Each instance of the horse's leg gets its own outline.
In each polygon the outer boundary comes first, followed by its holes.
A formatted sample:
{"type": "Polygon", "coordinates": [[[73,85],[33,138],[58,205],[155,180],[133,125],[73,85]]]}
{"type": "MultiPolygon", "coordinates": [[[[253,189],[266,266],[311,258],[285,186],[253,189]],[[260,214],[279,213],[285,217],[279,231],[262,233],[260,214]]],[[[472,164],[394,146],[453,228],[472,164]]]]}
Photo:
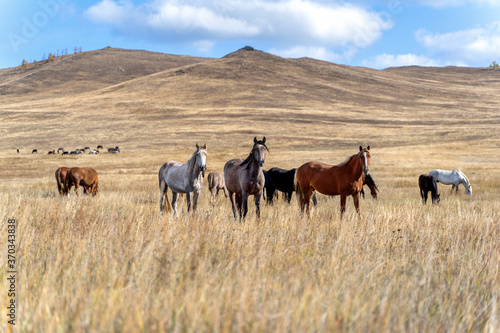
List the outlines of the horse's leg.
{"type": "Polygon", "coordinates": [[[364,200],[365,198],[365,193],[363,188],[362,188],[360,193],[362,196],[364,200]]]}
{"type": "Polygon", "coordinates": [[[227,190],[225,186],[223,188],[225,197],[227,198],[228,196],[227,190]]]}
{"type": "Polygon", "coordinates": [[[260,195],[254,195],[254,199],[256,207],[256,213],[259,220],[260,218],[260,201],[262,194],[258,194],[260,195]]]}
{"type": "Polygon", "coordinates": [[[160,192],[160,212],[162,215],[164,209],[166,193],[168,188],[165,181],[163,180],[161,180],[159,184],[160,192]]]}
{"type": "Polygon", "coordinates": [[[187,210],[189,213],[191,206],[191,193],[189,192],[186,193],[187,205],[187,210]]]}
{"type": "Polygon", "coordinates": [[[248,211],[248,194],[244,192],[243,191],[241,198],[242,210],[240,213],[240,219],[243,218],[243,220],[246,216],[248,211]]]}
{"type": "Polygon", "coordinates": [[[79,181],[75,182],[75,191],[77,198],[79,196],[78,193],[79,185],[79,181]]]}
{"type": "Polygon", "coordinates": [[[343,215],[345,213],[346,207],[346,201],[347,197],[345,195],[341,195],[341,201],[340,199],[341,209],[341,219],[343,215]]]}
{"type": "Polygon", "coordinates": [[[236,193],[229,191],[229,196],[231,203],[234,217],[235,221],[237,217],[236,212],[236,193]]]}
{"type": "Polygon", "coordinates": [[[196,213],[198,199],[200,194],[200,191],[196,191],[194,192],[193,193],[193,213],[196,213]]]}
{"type": "Polygon", "coordinates": [[[428,199],[428,194],[429,192],[428,191],[424,191],[424,203],[425,205],[428,199]]]}
{"type": "Polygon", "coordinates": [[[420,189],[420,193],[422,201],[422,204],[425,204],[424,197],[424,193],[423,189],[420,189]]]}
{"type": "Polygon", "coordinates": [[[361,215],[360,212],[360,192],[358,192],[352,195],[354,203],[354,205],[359,216],[361,215]]]}
{"type": "Polygon", "coordinates": [[[285,192],[285,198],[288,204],[290,204],[291,200],[292,192],[285,192]]]}
{"type": "Polygon", "coordinates": [[[175,215],[177,215],[177,207],[178,193],[173,191],[172,192],[172,204],[173,210],[175,215]]]}

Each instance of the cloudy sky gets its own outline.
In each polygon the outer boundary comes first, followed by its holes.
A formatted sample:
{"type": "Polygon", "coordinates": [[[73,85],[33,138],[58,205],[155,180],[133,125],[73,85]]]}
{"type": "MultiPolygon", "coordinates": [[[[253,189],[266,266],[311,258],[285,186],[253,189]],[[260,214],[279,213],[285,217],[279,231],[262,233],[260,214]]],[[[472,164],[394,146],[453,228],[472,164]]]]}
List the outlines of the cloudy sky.
{"type": "Polygon", "coordinates": [[[107,46],[210,57],[221,57],[246,45],[281,56],[295,58],[306,56],[342,64],[375,68],[380,69],[393,66],[415,65],[428,66],[462,66],[487,67],[494,61],[500,62],[500,0],[364,0],[346,1],[324,0],[80,0],[1,0],[0,5],[0,68],[19,66],[24,58],[28,61],[40,60],[51,52],[74,52],[75,47],[84,51],[99,49],[107,46]]]}

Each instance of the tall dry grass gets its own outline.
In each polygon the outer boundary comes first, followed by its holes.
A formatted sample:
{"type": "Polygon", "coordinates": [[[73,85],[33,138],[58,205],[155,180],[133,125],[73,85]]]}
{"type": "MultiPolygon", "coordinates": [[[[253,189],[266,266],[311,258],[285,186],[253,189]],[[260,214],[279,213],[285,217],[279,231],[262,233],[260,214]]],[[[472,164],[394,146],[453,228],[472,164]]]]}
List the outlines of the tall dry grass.
{"type": "MultiPolygon", "coordinates": [[[[368,196],[361,204],[362,217],[358,218],[349,198],[346,215],[340,221],[339,198],[320,197],[311,220],[301,217],[296,199],[289,206],[281,200],[273,206],[264,205],[261,220],[257,222],[252,202],[247,220],[243,224],[233,220],[229,201],[219,194],[215,207],[210,205],[208,189],[204,185],[197,217],[186,214],[185,202],[180,203],[179,216],[159,216],[159,193],[155,174],[161,163],[147,153],[115,156],[82,157],[70,160],[43,156],[5,157],[3,166],[7,174],[18,172],[21,177],[9,176],[0,188],[2,237],[6,237],[6,220],[14,217],[18,222],[18,328],[20,332],[179,332],[232,331],[329,332],[333,331],[370,332],[494,332],[500,329],[500,283],[499,274],[500,252],[500,197],[490,171],[495,163],[485,163],[475,168],[466,163],[474,190],[473,197],[449,194],[449,187],[440,186],[442,200],[439,205],[422,206],[416,183],[419,173],[427,172],[434,160],[420,163],[397,148],[373,153],[371,170],[381,190],[378,202],[368,196]],[[93,164],[100,173],[101,193],[95,198],[82,197],[59,198],[52,172],[57,164],[93,164]]],[[[0,263],[5,267],[7,247],[2,241],[0,263]]],[[[6,290],[6,278],[3,269],[0,273],[0,290],[6,290]]],[[[209,161],[218,170],[224,159],[209,161]]],[[[3,330],[6,322],[4,306],[1,314],[3,330]]],[[[269,167],[279,159],[269,155],[269,167]]],[[[292,155],[283,154],[283,159],[293,161],[292,155]]]]}

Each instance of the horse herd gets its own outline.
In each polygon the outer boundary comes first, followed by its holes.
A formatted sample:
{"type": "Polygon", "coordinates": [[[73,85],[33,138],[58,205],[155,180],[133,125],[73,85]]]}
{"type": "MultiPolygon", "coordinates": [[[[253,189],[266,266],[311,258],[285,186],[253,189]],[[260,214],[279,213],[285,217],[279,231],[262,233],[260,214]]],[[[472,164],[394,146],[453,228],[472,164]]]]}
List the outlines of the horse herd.
{"type": "MultiPolygon", "coordinates": [[[[345,213],[347,197],[352,196],[356,210],[360,215],[360,195],[364,196],[363,185],[367,185],[371,191],[371,195],[376,199],[378,195],[378,189],[373,178],[369,172],[371,153],[370,146],[364,148],[360,146],[358,152],[336,166],[314,161],[307,162],[295,169],[285,170],[276,167],[268,170],[263,170],[267,151],[266,138],[259,140],[255,137],[251,151],[246,158],[237,158],[229,160],[224,166],[223,174],[216,172],[210,172],[207,178],[212,204],[219,190],[223,190],[225,194],[230,200],[234,218],[244,219],[248,211],[248,198],[253,195],[256,208],[256,215],[260,219],[260,200],[267,193],[267,202],[271,204],[278,190],[283,192],[287,202],[290,203],[292,192],[296,192],[301,212],[307,211],[308,216],[311,217],[311,200],[316,205],[315,192],[330,196],[340,195],[341,216],[345,213]]],[[[191,192],[192,194],[192,210],[196,211],[206,169],[207,147],[196,144],[196,149],[186,163],[175,161],[168,161],[161,166],[158,175],[160,194],[160,212],[173,209],[176,215],[179,194],[186,195],[188,213],[191,209],[191,192]],[[167,192],[169,188],[172,193],[172,201],[170,202],[167,192]]],[[[78,196],[78,187],[83,186],[85,194],[94,195],[98,193],[98,174],[93,168],[71,168],[61,167],[55,172],[60,195],[68,195],[73,185],[78,196]]],[[[460,182],[464,185],[467,194],[473,194],[469,179],[459,170],[448,171],[434,170],[427,175],[420,175],[419,180],[420,194],[425,205],[430,191],[433,203],[439,203],[439,195],[437,189],[437,182],[453,185],[457,192],[460,182]]]]}

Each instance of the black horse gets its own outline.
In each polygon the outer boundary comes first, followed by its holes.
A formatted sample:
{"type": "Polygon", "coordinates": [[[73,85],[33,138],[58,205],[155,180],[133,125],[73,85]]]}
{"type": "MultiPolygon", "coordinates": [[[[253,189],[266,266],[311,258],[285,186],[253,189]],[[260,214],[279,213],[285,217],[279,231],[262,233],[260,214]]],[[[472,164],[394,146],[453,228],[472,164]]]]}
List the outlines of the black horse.
{"type": "MultiPolygon", "coordinates": [[[[367,174],[365,178],[364,176],[363,182],[363,186],[366,185],[370,188],[371,194],[374,199],[377,199],[378,197],[378,188],[376,184],[371,175],[372,174],[367,174]]],[[[365,194],[363,188],[362,188],[361,192],[360,192],[363,197],[363,199],[365,198],[365,194]]]]}
{"type": "MultiPolygon", "coordinates": [[[[265,187],[267,198],[267,203],[272,205],[274,197],[277,195],[277,191],[282,191],[285,195],[285,199],[289,205],[290,203],[292,194],[295,190],[294,185],[294,180],[296,168],[290,170],[286,170],[276,167],[274,167],[265,172],[264,170],[265,180],[266,178],[265,187]]],[[[313,202],[315,206],[317,202],[315,195],[313,196],[313,202]]]]}
{"type": "Polygon", "coordinates": [[[431,175],[422,174],[419,178],[419,182],[420,194],[422,198],[423,202],[423,204],[426,204],[428,198],[428,194],[429,190],[431,192],[432,200],[432,204],[438,204],[440,201],[440,194],[438,194],[438,189],[437,184],[434,178],[435,177],[429,176],[431,175]]]}

